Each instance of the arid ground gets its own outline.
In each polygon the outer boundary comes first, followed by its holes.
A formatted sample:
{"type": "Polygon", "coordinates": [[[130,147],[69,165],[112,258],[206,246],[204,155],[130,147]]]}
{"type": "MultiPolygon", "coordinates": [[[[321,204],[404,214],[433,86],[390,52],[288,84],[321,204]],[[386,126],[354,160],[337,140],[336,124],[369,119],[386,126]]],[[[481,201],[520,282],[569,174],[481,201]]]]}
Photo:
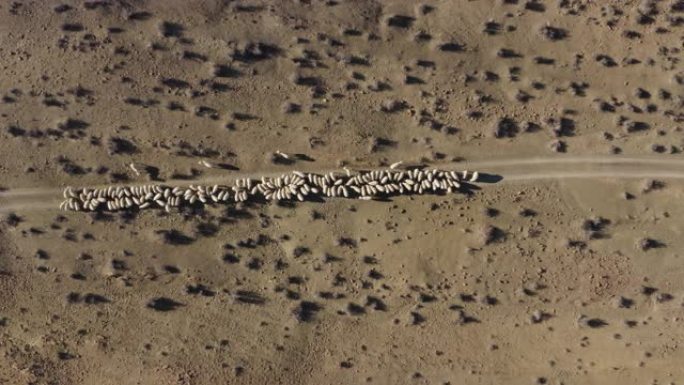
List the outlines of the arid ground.
{"type": "Polygon", "coordinates": [[[179,384],[620,384],[684,384],[684,133],[684,0],[392,0],[108,0],[98,1],[6,0],[0,8],[0,384],[179,384]],[[385,167],[401,160],[405,165],[475,170],[503,178],[451,195],[402,196],[378,200],[327,199],[323,201],[188,205],[177,210],[59,211],[62,188],[153,183],[180,185],[232,180],[239,175],[385,167]]]}

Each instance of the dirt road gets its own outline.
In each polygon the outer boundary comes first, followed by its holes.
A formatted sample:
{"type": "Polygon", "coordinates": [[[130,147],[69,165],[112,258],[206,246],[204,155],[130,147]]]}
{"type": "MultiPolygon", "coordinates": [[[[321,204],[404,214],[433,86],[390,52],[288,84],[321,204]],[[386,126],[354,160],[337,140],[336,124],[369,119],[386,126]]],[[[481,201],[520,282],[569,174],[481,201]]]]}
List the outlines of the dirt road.
{"type": "MultiPolygon", "coordinates": [[[[559,157],[557,158],[528,158],[486,161],[478,161],[433,165],[433,167],[451,170],[476,170],[485,175],[495,175],[501,178],[492,183],[526,182],[537,180],[579,178],[602,178],[684,179],[684,160],[640,157],[559,157]]],[[[0,212],[35,210],[57,210],[62,198],[62,188],[46,187],[42,188],[18,188],[0,192],[0,212]]],[[[163,183],[172,186],[194,184],[229,183],[238,178],[256,178],[280,175],[282,173],[270,171],[262,174],[231,172],[225,175],[217,175],[192,181],[170,181],[163,183]]],[[[315,171],[326,173],[339,170],[315,171]]],[[[106,187],[110,185],[100,185],[88,187],[106,187]]],[[[482,182],[487,183],[487,179],[483,178],[482,182]]]]}

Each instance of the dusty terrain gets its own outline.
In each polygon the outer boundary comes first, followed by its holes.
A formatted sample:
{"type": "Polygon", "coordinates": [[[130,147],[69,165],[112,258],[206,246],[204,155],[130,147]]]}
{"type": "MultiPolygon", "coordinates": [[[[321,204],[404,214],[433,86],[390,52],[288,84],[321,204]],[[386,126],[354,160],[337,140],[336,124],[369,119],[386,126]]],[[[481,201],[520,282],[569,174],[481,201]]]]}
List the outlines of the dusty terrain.
{"type": "Polygon", "coordinates": [[[166,0],[42,1],[0,1],[0,384],[680,384],[684,382],[684,264],[681,253],[684,246],[684,168],[682,130],[684,119],[684,1],[575,0],[275,1],[166,0]],[[503,177],[499,183],[482,183],[471,193],[394,198],[388,201],[331,199],[321,202],[186,206],[169,214],[161,210],[84,213],[58,211],[62,187],[150,183],[178,185],[278,172],[382,167],[401,160],[410,165],[476,169],[503,177]],[[275,150],[291,155],[289,162],[274,156],[275,150]]]}

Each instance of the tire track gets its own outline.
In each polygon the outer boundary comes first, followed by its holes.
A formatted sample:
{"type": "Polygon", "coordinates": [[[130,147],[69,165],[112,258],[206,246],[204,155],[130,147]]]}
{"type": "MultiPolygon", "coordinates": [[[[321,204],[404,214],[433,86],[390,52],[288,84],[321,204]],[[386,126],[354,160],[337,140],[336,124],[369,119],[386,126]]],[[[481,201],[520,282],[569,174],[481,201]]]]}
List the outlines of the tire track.
{"type": "MultiPolygon", "coordinates": [[[[663,159],[644,157],[557,157],[555,158],[523,158],[500,160],[464,162],[429,165],[433,167],[448,170],[465,170],[478,171],[482,174],[499,175],[504,178],[499,183],[524,182],[538,180],[588,179],[646,179],[650,178],[663,179],[684,179],[684,159],[663,159]]],[[[0,212],[35,210],[57,210],[62,198],[62,188],[47,187],[43,188],[19,188],[0,192],[0,212]]],[[[232,172],[224,176],[214,176],[190,181],[180,180],[163,182],[164,185],[174,186],[228,183],[241,178],[256,178],[278,176],[288,171],[271,171],[263,173],[232,172]]],[[[327,173],[333,171],[339,172],[340,168],[320,171],[303,169],[304,172],[327,173]]],[[[104,184],[90,187],[107,187],[113,184],[104,184]]],[[[128,184],[132,186],[146,184],[150,182],[128,184]]]]}

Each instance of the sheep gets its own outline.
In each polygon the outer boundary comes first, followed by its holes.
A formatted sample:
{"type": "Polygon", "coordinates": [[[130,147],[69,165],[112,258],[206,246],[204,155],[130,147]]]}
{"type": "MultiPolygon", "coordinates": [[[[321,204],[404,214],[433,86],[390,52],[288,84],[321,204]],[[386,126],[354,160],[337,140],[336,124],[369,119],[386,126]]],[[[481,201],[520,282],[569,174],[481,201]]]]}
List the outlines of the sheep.
{"type": "Polygon", "coordinates": [[[354,198],[364,200],[371,200],[378,195],[394,195],[417,194],[440,192],[454,193],[460,190],[462,181],[474,183],[479,181],[479,173],[475,171],[471,173],[466,170],[461,172],[429,169],[396,170],[403,162],[395,162],[387,169],[358,172],[354,173],[344,166],[344,174],[332,172],[322,174],[306,173],[296,170],[278,177],[270,178],[263,177],[259,179],[243,178],[237,179],[232,186],[221,186],[217,184],[208,186],[192,185],[185,187],[171,187],[159,185],[125,186],[109,186],[105,188],[87,188],[75,189],[70,186],[65,187],[62,194],[65,200],[59,204],[60,210],[87,211],[94,211],[101,207],[109,211],[134,208],[144,209],[156,206],[170,212],[171,208],[198,202],[205,204],[233,201],[237,203],[246,201],[253,197],[261,196],[268,200],[293,200],[304,201],[309,197],[316,196],[354,198]]]}

